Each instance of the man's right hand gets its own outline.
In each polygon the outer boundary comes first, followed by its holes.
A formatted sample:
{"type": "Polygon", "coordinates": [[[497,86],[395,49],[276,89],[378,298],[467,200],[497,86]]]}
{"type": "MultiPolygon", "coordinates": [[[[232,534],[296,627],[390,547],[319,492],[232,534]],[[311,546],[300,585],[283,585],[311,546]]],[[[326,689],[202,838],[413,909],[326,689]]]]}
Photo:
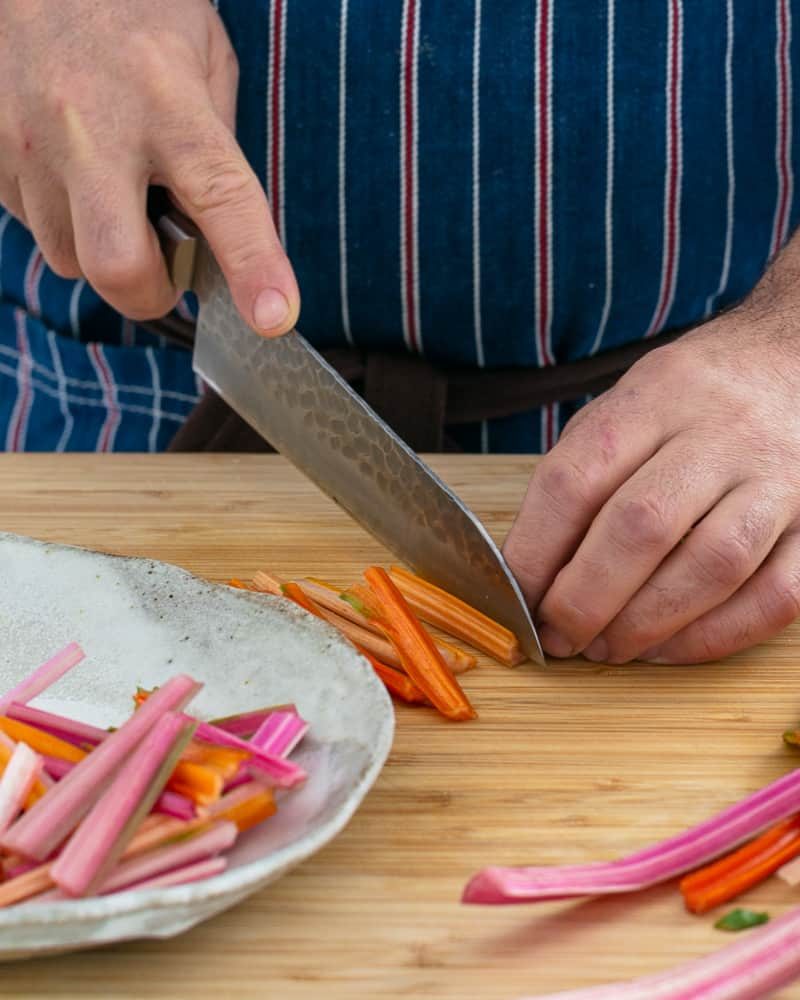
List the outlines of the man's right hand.
{"type": "Polygon", "coordinates": [[[264,192],[233,137],[238,66],[222,23],[207,0],[117,0],[111,5],[88,0],[0,0],[0,201],[31,230],[49,267],[64,277],[83,277],[113,306],[132,319],[154,318],[170,311],[179,297],[168,277],[156,235],[145,214],[148,185],[162,185],[203,232],[228,280],[236,305],[247,322],[264,335],[279,335],[292,327],[299,311],[299,295],[293,272],[276,233],[264,192]]]}

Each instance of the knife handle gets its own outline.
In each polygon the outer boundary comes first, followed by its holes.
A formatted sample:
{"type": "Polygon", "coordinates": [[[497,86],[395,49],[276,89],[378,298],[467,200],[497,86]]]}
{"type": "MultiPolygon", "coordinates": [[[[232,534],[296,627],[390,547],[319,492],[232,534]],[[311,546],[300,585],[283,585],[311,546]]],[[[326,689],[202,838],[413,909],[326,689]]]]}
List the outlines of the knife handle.
{"type": "Polygon", "coordinates": [[[148,193],[148,213],[157,235],[170,279],[178,291],[185,292],[193,288],[197,247],[201,234],[197,227],[173,205],[164,189],[152,187],[148,193]]]}

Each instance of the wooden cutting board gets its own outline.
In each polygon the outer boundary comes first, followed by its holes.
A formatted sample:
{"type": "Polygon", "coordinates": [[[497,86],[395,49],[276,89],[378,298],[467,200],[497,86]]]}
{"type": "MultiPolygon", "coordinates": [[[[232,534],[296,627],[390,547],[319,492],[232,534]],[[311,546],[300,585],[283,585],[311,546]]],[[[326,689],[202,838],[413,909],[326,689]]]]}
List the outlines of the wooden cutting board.
{"type": "MultiPolygon", "coordinates": [[[[780,732],[800,718],[800,632],[795,626],[772,643],[719,665],[685,668],[641,666],[609,667],[570,662],[511,670],[485,662],[463,680],[481,715],[476,723],[450,725],[427,710],[399,708],[395,747],[383,774],[350,826],[332,845],[285,879],[217,919],[169,942],[136,942],[99,951],[0,968],[0,997],[43,998],[184,998],[194,1000],[348,1000],[410,997],[440,1000],[506,1000],[652,972],[727,944],[732,938],[712,929],[713,917],[695,918],[684,912],[675,884],[624,899],[510,908],[465,908],[458,901],[467,877],[484,864],[577,862],[614,857],[676,832],[780,775],[799,762],[781,743],[780,732]]],[[[0,457],[0,528],[44,538],[172,561],[208,578],[247,577],[263,566],[285,576],[311,573],[347,583],[367,562],[386,560],[386,553],[280,458],[217,456],[8,456],[0,457]]],[[[443,457],[431,462],[501,539],[525,489],[531,459],[443,457]]],[[[778,914],[800,899],[776,879],[747,895],[747,903],[778,914]]],[[[800,997],[800,986],[782,991],[781,1000],[800,997]]]]}

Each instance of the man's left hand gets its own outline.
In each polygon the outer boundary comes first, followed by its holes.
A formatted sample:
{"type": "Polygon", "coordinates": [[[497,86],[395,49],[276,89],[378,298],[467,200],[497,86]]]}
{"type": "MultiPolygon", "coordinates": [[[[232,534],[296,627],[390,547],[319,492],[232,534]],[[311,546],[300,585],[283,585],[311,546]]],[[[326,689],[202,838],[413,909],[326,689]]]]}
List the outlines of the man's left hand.
{"type": "Polygon", "coordinates": [[[539,621],[543,646],[554,657],[582,654],[590,660],[621,663],[634,659],[678,663],[714,660],[773,636],[800,614],[800,244],[796,237],[747,302],[672,343],[645,356],[609,391],[581,410],[567,426],[558,444],[538,465],[503,551],[539,621]]]}

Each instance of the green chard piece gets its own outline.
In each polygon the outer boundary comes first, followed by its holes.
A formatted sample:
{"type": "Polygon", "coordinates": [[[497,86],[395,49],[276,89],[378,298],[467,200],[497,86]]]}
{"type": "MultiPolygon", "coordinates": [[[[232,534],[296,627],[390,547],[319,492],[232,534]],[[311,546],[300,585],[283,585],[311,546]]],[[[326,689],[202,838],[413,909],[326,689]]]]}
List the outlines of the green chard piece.
{"type": "Polygon", "coordinates": [[[736,932],[758,926],[768,922],[770,918],[768,913],[755,911],[741,908],[737,908],[730,911],[717,921],[714,925],[717,929],[730,932],[736,932]]]}

